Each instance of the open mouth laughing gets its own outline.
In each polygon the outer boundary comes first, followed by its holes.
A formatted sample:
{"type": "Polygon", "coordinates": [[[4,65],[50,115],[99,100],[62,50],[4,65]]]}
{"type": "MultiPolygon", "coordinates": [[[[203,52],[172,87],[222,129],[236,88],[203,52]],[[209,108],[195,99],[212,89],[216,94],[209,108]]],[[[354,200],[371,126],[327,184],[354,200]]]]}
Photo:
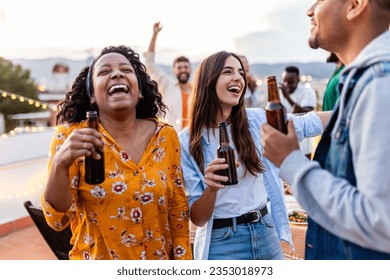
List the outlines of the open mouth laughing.
{"type": "Polygon", "coordinates": [[[116,93],[120,93],[124,92],[124,93],[128,94],[129,90],[128,86],[124,84],[117,84],[112,86],[108,89],[108,93],[110,96],[116,93]]]}
{"type": "Polygon", "coordinates": [[[238,94],[239,92],[240,94],[241,88],[242,87],[235,85],[233,86],[231,86],[227,88],[228,91],[234,93],[238,94]]]}

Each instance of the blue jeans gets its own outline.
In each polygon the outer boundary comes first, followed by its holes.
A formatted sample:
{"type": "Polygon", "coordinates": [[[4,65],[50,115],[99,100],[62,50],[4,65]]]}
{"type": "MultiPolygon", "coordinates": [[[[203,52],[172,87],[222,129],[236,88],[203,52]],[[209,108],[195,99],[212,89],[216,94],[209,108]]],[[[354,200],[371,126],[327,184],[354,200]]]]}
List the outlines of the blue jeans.
{"type": "Polygon", "coordinates": [[[212,230],[211,237],[211,242],[209,252],[209,260],[278,260],[283,259],[283,253],[277,233],[274,226],[272,215],[268,213],[257,222],[246,224],[234,225],[231,227],[226,227],[212,230]]]}

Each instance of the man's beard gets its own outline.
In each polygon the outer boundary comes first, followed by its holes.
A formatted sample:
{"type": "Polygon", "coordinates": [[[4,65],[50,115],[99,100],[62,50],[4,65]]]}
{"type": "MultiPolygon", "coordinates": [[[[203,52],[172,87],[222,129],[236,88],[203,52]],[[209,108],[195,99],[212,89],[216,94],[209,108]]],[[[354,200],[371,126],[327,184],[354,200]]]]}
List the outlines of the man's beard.
{"type": "Polygon", "coordinates": [[[319,48],[319,44],[318,40],[316,36],[312,36],[314,37],[310,37],[308,40],[308,43],[311,48],[313,49],[317,49],[319,48]]]}
{"type": "Polygon", "coordinates": [[[339,60],[336,54],[332,52],[331,52],[327,59],[326,60],[327,63],[337,63],[339,60]]]}
{"type": "Polygon", "coordinates": [[[181,73],[177,75],[177,78],[179,82],[180,83],[184,84],[188,82],[190,75],[187,73],[181,73]]]}

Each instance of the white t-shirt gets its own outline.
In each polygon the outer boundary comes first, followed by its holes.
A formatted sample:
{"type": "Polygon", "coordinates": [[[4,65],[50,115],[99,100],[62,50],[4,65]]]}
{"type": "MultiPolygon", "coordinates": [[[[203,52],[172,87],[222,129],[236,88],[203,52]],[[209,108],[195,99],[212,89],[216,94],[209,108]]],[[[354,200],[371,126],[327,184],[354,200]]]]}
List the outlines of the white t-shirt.
{"type": "MultiPolygon", "coordinates": [[[[249,171],[243,178],[244,173],[243,162],[237,169],[238,184],[234,185],[229,185],[224,189],[219,190],[215,206],[214,218],[218,219],[236,217],[263,206],[266,205],[268,197],[263,180],[263,174],[258,174],[256,178],[249,171]]],[[[219,129],[215,129],[213,134],[211,129],[209,135],[209,143],[210,143],[214,158],[217,158],[217,151],[219,144],[219,129]]],[[[231,145],[235,148],[231,135],[231,127],[229,124],[228,129],[228,133],[231,145]]],[[[238,160],[238,155],[235,150],[235,156],[237,162],[238,160]]]]}
{"type": "MultiPolygon", "coordinates": [[[[302,85],[298,84],[298,85],[294,93],[290,94],[291,99],[300,106],[303,107],[309,106],[310,107],[316,108],[317,102],[317,97],[315,91],[311,88],[307,88],[302,85]]],[[[303,154],[311,154],[313,151],[313,139],[309,138],[304,138],[300,143],[300,148],[303,154]]],[[[292,113],[293,109],[291,105],[284,96],[280,92],[280,97],[282,105],[284,105],[286,109],[287,113],[292,113]]]]}

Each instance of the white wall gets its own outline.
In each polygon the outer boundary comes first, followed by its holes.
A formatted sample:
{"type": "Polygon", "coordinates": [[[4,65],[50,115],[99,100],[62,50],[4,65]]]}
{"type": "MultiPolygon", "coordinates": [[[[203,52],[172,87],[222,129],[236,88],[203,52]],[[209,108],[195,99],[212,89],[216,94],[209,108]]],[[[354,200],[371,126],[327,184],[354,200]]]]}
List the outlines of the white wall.
{"type": "Polygon", "coordinates": [[[49,128],[42,132],[16,134],[15,136],[0,137],[0,225],[5,223],[29,216],[23,205],[23,201],[30,200],[34,203],[39,204],[39,198],[44,188],[47,178],[47,161],[50,145],[54,132],[53,128],[49,128]]]}
{"type": "Polygon", "coordinates": [[[4,116],[1,112],[0,115],[0,135],[4,133],[5,131],[5,121],[4,116]]]}

